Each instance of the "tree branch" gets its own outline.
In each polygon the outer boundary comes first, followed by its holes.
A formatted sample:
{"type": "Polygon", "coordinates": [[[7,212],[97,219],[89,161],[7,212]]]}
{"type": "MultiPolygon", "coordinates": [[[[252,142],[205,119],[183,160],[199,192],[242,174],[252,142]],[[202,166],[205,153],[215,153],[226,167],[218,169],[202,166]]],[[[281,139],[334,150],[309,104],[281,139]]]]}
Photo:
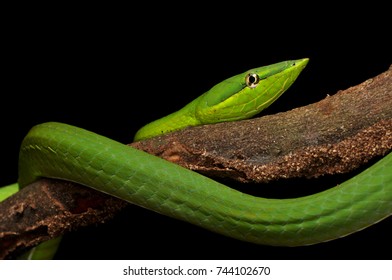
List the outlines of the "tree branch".
{"type": "MultiPolygon", "coordinates": [[[[392,65],[387,71],[358,85],[339,92],[316,103],[285,112],[249,120],[188,128],[181,131],[143,141],[129,144],[134,147],[214,178],[228,178],[242,182],[253,182],[262,183],[284,178],[306,177],[310,178],[328,174],[335,174],[349,172],[375,157],[387,154],[392,148],[392,65]]],[[[0,204],[0,258],[9,258],[26,248],[82,226],[104,222],[112,217],[127,205],[125,202],[76,184],[57,180],[43,179],[29,186],[0,204]]]]}
{"type": "Polygon", "coordinates": [[[281,178],[308,177],[316,177],[327,174],[345,173],[353,170],[376,156],[385,155],[392,148],[392,65],[389,70],[356,86],[339,92],[316,103],[286,112],[233,123],[223,123],[190,128],[164,136],[154,138],[131,144],[132,146],[212,177],[230,178],[243,182],[253,182],[262,183],[281,178]]]}

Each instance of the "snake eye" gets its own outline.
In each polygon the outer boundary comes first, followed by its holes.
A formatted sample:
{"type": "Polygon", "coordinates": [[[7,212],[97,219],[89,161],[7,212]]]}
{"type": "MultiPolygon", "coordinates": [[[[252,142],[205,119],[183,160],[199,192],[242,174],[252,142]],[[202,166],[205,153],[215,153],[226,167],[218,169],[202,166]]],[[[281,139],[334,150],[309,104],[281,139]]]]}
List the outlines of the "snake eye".
{"type": "Polygon", "coordinates": [[[259,76],[257,74],[253,73],[248,73],[250,74],[247,74],[245,79],[246,83],[247,86],[251,88],[252,88],[256,87],[260,80],[259,76]]]}

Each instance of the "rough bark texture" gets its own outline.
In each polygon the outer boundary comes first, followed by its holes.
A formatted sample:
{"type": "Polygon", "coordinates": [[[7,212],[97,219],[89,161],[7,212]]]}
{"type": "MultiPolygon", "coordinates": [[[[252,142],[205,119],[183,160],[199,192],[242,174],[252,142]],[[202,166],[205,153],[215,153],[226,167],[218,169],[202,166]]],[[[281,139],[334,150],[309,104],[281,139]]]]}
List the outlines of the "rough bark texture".
{"type": "Polygon", "coordinates": [[[132,146],[174,162],[187,168],[215,177],[230,178],[243,182],[266,182],[282,178],[305,177],[316,177],[327,174],[345,173],[354,169],[376,156],[384,155],[392,148],[392,66],[388,71],[361,84],[327,97],[319,102],[286,112],[243,121],[201,126],[131,144],[132,146]]]}
{"type": "MultiPolygon", "coordinates": [[[[316,103],[286,112],[233,123],[224,123],[191,128],[129,145],[212,177],[228,178],[242,182],[267,182],[281,178],[316,177],[327,174],[337,174],[351,171],[373,158],[387,154],[392,148],[392,67],[387,71],[354,87],[339,92],[316,103]]],[[[55,180],[45,179],[34,183],[0,204],[0,258],[6,258],[16,254],[25,248],[86,225],[104,222],[124,207],[127,203],[76,184],[55,180]]]]}
{"type": "Polygon", "coordinates": [[[16,255],[24,249],[60,235],[67,231],[73,230],[86,225],[102,223],[110,219],[128,203],[126,202],[82,186],[69,182],[51,179],[42,179],[25,188],[0,204],[0,258],[6,258],[12,251],[16,255]]]}

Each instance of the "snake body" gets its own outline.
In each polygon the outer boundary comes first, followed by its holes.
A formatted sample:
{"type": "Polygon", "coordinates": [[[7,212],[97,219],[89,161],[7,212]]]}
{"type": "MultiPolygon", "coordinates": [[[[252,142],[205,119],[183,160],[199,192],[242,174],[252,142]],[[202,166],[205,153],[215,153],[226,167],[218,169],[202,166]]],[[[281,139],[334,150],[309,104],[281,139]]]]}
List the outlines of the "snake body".
{"type": "MultiPolygon", "coordinates": [[[[50,122],[37,125],[31,129],[22,142],[19,158],[19,177],[18,186],[23,187],[42,177],[57,178],[79,183],[165,215],[185,221],[223,235],[253,243],[278,246],[300,246],[329,241],[352,233],[367,227],[391,215],[392,211],[392,153],[387,155],[365,171],[339,185],[319,193],[303,197],[287,199],[268,199],[249,195],[233,189],[195,172],[92,132],[62,123],[50,122]]],[[[218,84],[177,112],[147,125],[136,132],[135,141],[181,129],[190,126],[249,118],[258,113],[275,101],[293,83],[307,63],[307,59],[288,61],[253,69],[228,79],[218,84]]]]}
{"type": "Polygon", "coordinates": [[[204,176],[149,154],[88,131],[61,123],[45,123],[34,127],[23,141],[19,162],[20,178],[19,185],[25,186],[43,176],[64,179],[80,183],[165,215],[186,221],[212,231],[238,239],[261,244],[281,246],[299,246],[322,242],[338,238],[362,229],[383,219],[392,214],[392,154],[387,155],[367,170],[341,184],[323,192],[304,197],[289,199],[267,199],[248,195],[230,188],[204,176]]]}

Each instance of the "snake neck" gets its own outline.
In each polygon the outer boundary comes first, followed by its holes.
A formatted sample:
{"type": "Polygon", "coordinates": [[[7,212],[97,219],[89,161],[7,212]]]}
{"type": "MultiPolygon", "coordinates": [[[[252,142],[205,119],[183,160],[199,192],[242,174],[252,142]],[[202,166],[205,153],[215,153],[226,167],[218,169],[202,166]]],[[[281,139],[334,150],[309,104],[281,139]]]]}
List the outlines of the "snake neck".
{"type": "Polygon", "coordinates": [[[192,102],[180,110],[173,113],[162,118],[147,124],[137,131],[134,138],[134,141],[138,141],[153,137],[158,136],[185,128],[191,126],[196,126],[202,124],[197,119],[195,115],[195,106],[193,102],[192,102]]]}

